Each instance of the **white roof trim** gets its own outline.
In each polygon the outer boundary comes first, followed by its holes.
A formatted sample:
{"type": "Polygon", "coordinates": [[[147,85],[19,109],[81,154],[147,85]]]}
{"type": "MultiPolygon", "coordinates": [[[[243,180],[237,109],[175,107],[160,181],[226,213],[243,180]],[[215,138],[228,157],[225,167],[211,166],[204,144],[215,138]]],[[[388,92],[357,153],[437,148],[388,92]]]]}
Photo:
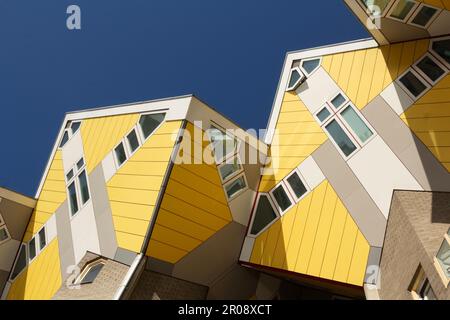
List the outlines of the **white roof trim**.
{"type": "Polygon", "coordinates": [[[280,78],[272,108],[267,127],[266,134],[263,141],[267,144],[271,144],[274,132],[280,111],[283,98],[285,92],[284,88],[286,87],[292,63],[297,60],[316,57],[345,52],[365,49],[379,47],[378,43],[374,39],[370,38],[368,39],[364,39],[331,45],[308,49],[290,52],[287,53],[280,78]]]}

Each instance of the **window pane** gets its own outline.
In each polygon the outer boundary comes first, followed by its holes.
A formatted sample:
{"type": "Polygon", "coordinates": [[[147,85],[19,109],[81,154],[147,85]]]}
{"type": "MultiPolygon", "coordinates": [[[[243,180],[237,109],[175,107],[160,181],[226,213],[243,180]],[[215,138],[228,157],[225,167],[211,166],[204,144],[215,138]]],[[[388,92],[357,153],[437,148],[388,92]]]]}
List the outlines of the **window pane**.
{"type": "Polygon", "coordinates": [[[284,189],[281,185],[274,189],[274,191],[272,193],[277,203],[281,210],[281,211],[285,211],[288,207],[289,208],[292,203],[285,191],[284,189]]]}
{"type": "Polygon", "coordinates": [[[317,118],[322,122],[326,120],[330,115],[331,114],[325,106],[318,114],[317,112],[317,118]]]}
{"type": "Polygon", "coordinates": [[[293,90],[296,84],[301,77],[301,76],[297,69],[293,69],[291,72],[291,75],[288,87],[289,88],[293,90]]]}
{"type": "Polygon", "coordinates": [[[115,153],[118,164],[120,167],[127,159],[127,158],[123,144],[124,143],[120,143],[115,149],[115,153]]]}
{"type": "Polygon", "coordinates": [[[433,81],[435,81],[439,79],[445,72],[445,71],[430,58],[428,57],[424,57],[417,65],[417,67],[433,81]]]}
{"type": "Polygon", "coordinates": [[[103,266],[102,262],[91,267],[89,270],[80,282],[80,284],[86,284],[94,282],[94,281],[100,272],[104,265],[103,266]]]}
{"type": "Polygon", "coordinates": [[[235,152],[238,144],[237,140],[231,137],[224,132],[216,128],[212,127],[209,132],[213,146],[215,157],[217,162],[222,162],[223,158],[235,152]]]}
{"type": "Polygon", "coordinates": [[[131,152],[134,152],[139,146],[139,141],[136,134],[135,130],[134,130],[130,132],[127,137],[127,140],[130,147],[131,152]]]}
{"type": "Polygon", "coordinates": [[[450,246],[447,241],[444,240],[444,241],[437,255],[437,259],[447,277],[450,278],[450,246]]]}
{"type": "Polygon", "coordinates": [[[361,1],[366,8],[371,9],[375,6],[379,7],[381,13],[384,11],[390,1],[391,0],[361,0],[361,1]]]}
{"type": "Polygon", "coordinates": [[[346,100],[342,94],[338,94],[331,102],[336,109],[340,107],[346,100]]]}
{"type": "Polygon", "coordinates": [[[225,186],[226,191],[228,198],[231,198],[240,191],[246,187],[244,177],[237,178],[239,179],[234,180],[225,186]]]}
{"type": "Polygon", "coordinates": [[[401,20],[404,20],[409,13],[415,5],[415,2],[410,0],[400,0],[396,6],[395,7],[390,16],[401,20]]]}
{"type": "Polygon", "coordinates": [[[162,113],[158,114],[154,114],[144,115],[140,118],[139,122],[144,138],[146,138],[151,135],[156,128],[162,123],[165,117],[165,113],[162,113]]]}
{"type": "Polygon", "coordinates": [[[80,187],[82,204],[85,204],[90,198],[89,190],[86,175],[86,171],[84,171],[79,175],[78,180],[79,178],[79,185],[80,187]]]}
{"type": "Polygon", "coordinates": [[[425,6],[423,6],[418,13],[414,18],[412,21],[412,23],[422,26],[426,26],[430,20],[434,15],[437,11],[436,9],[431,7],[425,6]]]}
{"type": "Polygon", "coordinates": [[[399,80],[415,97],[419,96],[425,89],[426,91],[426,86],[410,71],[409,71],[401,78],[399,80]]]}
{"type": "Polygon", "coordinates": [[[261,195],[256,208],[255,215],[251,230],[251,234],[255,235],[259,233],[263,229],[276,218],[276,214],[268,199],[267,195],[261,195]]]}
{"type": "Polygon", "coordinates": [[[69,132],[65,131],[62,139],[59,146],[61,148],[66,144],[69,138],[68,133],[69,132]]]}
{"type": "Polygon", "coordinates": [[[77,169],[81,169],[84,165],[84,160],[82,157],[77,163],[77,169]]]}
{"type": "Polygon", "coordinates": [[[373,133],[365,123],[351,106],[348,106],[345,110],[341,112],[341,114],[347,123],[351,128],[357,135],[362,142],[363,143],[367,141],[373,134],[373,133]]]}
{"type": "Polygon", "coordinates": [[[67,181],[71,181],[69,180],[72,179],[74,175],[74,174],[73,170],[70,170],[66,175],[67,181]]]}
{"type": "Polygon", "coordinates": [[[72,134],[75,134],[78,130],[81,124],[80,122],[73,122],[71,125],[72,134]]]}
{"type": "Polygon", "coordinates": [[[432,46],[432,47],[435,52],[440,56],[448,63],[450,64],[450,39],[445,39],[447,40],[435,41],[432,46]]]}
{"type": "Polygon", "coordinates": [[[320,61],[320,59],[315,59],[311,60],[303,61],[302,64],[303,69],[309,74],[315,70],[319,65],[320,61]]]}
{"type": "Polygon", "coordinates": [[[26,245],[22,245],[18,256],[16,264],[11,275],[11,279],[13,279],[17,277],[17,276],[26,266],[27,261],[26,260],[26,245]]]}
{"type": "Polygon", "coordinates": [[[36,242],[34,237],[29,243],[29,259],[32,260],[36,255],[36,242]]]}
{"type": "Polygon", "coordinates": [[[225,163],[225,164],[221,166],[219,170],[223,181],[224,181],[230,177],[234,175],[233,174],[237,172],[241,169],[241,165],[239,163],[237,158],[235,156],[232,163],[225,163]]]}
{"type": "Polygon", "coordinates": [[[7,230],[5,226],[4,226],[0,228],[0,242],[2,242],[10,238],[9,237],[7,230]]]}
{"type": "Polygon", "coordinates": [[[297,198],[299,198],[307,192],[307,190],[300,178],[298,174],[296,172],[286,179],[288,180],[287,181],[294,192],[297,198]]]}
{"type": "Polygon", "coordinates": [[[348,156],[356,150],[356,147],[350,139],[337,122],[336,120],[333,120],[325,127],[328,132],[335,142],[346,156],[348,156]]]}
{"type": "Polygon", "coordinates": [[[71,212],[73,216],[77,211],[78,213],[78,205],[76,191],[75,184],[73,181],[68,188],[69,193],[69,197],[71,212]]]}
{"type": "Polygon", "coordinates": [[[45,227],[40,230],[38,236],[39,234],[39,242],[40,250],[44,249],[44,248],[46,245],[46,234],[45,227]]]}

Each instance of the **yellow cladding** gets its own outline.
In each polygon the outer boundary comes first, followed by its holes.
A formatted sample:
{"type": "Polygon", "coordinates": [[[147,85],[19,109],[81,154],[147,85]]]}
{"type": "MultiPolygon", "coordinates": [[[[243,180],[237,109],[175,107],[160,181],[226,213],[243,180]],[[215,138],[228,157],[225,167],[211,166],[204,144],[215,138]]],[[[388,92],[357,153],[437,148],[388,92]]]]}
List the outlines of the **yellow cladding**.
{"type": "Polygon", "coordinates": [[[266,192],[272,188],[291,171],[316,150],[321,144],[327,140],[327,137],[303,103],[294,92],[286,92],[283,100],[274,138],[270,150],[270,154],[272,158],[272,162],[266,166],[265,170],[269,170],[262,176],[259,191],[266,192]]]}
{"type": "Polygon", "coordinates": [[[126,115],[122,115],[87,119],[82,121],[81,132],[83,143],[85,159],[88,173],[90,173],[105,157],[136,124],[140,114],[128,114],[126,115]]]}
{"type": "Polygon", "coordinates": [[[359,109],[363,108],[394,80],[427,51],[429,43],[428,39],[383,46],[376,48],[354,51],[324,56],[323,58],[322,65],[348,97],[359,109]]]}
{"type": "Polygon", "coordinates": [[[450,0],[417,0],[418,2],[422,2],[426,4],[440,8],[447,9],[445,10],[450,10],[450,0]]]}
{"type": "Polygon", "coordinates": [[[59,149],[55,154],[55,155],[51,163],[49,171],[45,180],[35,208],[33,212],[24,237],[24,242],[31,240],[32,236],[40,230],[40,229],[54,213],[58,208],[66,199],[66,195],[64,173],[62,159],[62,153],[59,149]]]}
{"type": "MultiPolygon", "coordinates": [[[[119,247],[127,249],[135,252],[140,252],[143,241],[151,219],[164,176],[166,172],[175,142],[175,138],[181,125],[182,121],[169,121],[163,123],[148,139],[143,145],[117,172],[107,183],[108,194],[112,211],[114,226],[119,247]]],[[[125,135],[127,130],[122,131],[125,135]]],[[[120,140],[119,136],[116,140],[120,140]]]]}
{"type": "MultiPolygon", "coordinates": [[[[231,221],[232,219],[220,178],[215,164],[210,164],[198,161],[203,158],[194,156],[195,145],[204,153],[211,154],[211,149],[208,142],[203,142],[201,146],[194,141],[194,126],[189,122],[186,129],[190,136],[190,145],[183,144],[178,155],[177,162],[173,167],[168,185],[159,210],[147,252],[149,256],[171,263],[175,263],[194,249],[231,221]],[[199,163],[180,163],[181,158],[192,162],[196,159],[199,163]]],[[[185,134],[184,142],[188,141],[185,134]]],[[[201,129],[196,129],[201,133],[201,129]]]]}
{"type": "Polygon", "coordinates": [[[401,116],[402,119],[416,135],[428,148],[445,168],[450,172],[450,76],[449,74],[436,85],[404,113],[401,116]]]}
{"type": "Polygon", "coordinates": [[[340,200],[329,182],[325,180],[302,200],[294,206],[256,239],[250,261],[253,263],[303,274],[355,285],[362,286],[366,268],[370,246],[360,231],[349,213],[340,200]]]}
{"type": "Polygon", "coordinates": [[[46,300],[51,299],[60,287],[62,283],[59,254],[58,242],[57,237],[48,244],[48,245],[14,281],[12,284],[7,297],[8,300],[46,300]]]}

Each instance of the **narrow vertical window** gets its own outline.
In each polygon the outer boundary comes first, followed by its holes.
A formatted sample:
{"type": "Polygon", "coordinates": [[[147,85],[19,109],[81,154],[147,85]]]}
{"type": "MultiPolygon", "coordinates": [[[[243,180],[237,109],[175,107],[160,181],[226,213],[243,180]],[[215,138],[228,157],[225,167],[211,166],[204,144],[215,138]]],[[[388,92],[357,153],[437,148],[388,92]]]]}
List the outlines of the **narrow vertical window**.
{"type": "Polygon", "coordinates": [[[120,166],[127,160],[127,156],[124,148],[123,143],[120,143],[114,150],[118,165],[120,166]]]}
{"type": "Polygon", "coordinates": [[[286,211],[292,204],[292,202],[289,197],[282,185],[280,184],[279,186],[274,189],[271,193],[281,211],[282,212],[286,211]]]}
{"type": "Polygon", "coordinates": [[[39,236],[39,246],[40,250],[43,250],[45,247],[47,243],[46,240],[46,231],[44,226],[39,232],[38,234],[39,236]]]}
{"type": "Polygon", "coordinates": [[[78,176],[80,189],[81,194],[81,198],[82,204],[85,204],[90,198],[89,190],[86,175],[86,171],[82,171],[82,173],[78,176]]]}
{"type": "Polygon", "coordinates": [[[297,199],[301,198],[307,191],[306,187],[305,186],[297,173],[298,172],[295,172],[292,174],[286,179],[291,189],[294,193],[297,199]]]}
{"type": "Polygon", "coordinates": [[[255,211],[252,225],[251,230],[251,235],[256,235],[272,222],[277,216],[275,211],[271,204],[269,199],[267,195],[260,195],[255,211]]]}
{"type": "Polygon", "coordinates": [[[29,243],[29,259],[30,261],[33,260],[36,255],[36,238],[34,237],[29,243]]]}
{"type": "Polygon", "coordinates": [[[72,216],[76,214],[77,213],[79,208],[78,207],[77,193],[76,192],[75,182],[73,182],[69,185],[68,189],[69,193],[69,197],[71,212],[72,216]]]}
{"type": "Polygon", "coordinates": [[[362,143],[365,143],[373,134],[373,133],[370,129],[351,106],[347,106],[341,113],[342,116],[347,123],[350,127],[356,134],[362,143]]]}
{"type": "Polygon", "coordinates": [[[132,130],[127,136],[127,140],[131,153],[132,153],[137,150],[138,147],[140,146],[138,138],[135,130],[132,130]]]}
{"type": "Polygon", "coordinates": [[[355,145],[341,127],[336,120],[332,120],[329,124],[325,126],[325,128],[332,138],[336,144],[341,150],[344,154],[346,156],[348,156],[354,152],[357,148],[355,145]]]}

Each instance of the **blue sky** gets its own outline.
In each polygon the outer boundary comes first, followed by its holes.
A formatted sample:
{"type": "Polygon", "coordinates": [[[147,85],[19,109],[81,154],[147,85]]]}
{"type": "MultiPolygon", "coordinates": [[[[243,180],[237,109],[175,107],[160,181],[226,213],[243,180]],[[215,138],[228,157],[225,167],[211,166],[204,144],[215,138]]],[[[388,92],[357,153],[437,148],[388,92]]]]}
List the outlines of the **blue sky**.
{"type": "Polygon", "coordinates": [[[2,145],[0,185],[30,195],[34,195],[65,112],[76,110],[193,93],[245,128],[265,128],[270,111],[286,51],[290,51],[367,37],[366,32],[342,1],[266,0],[123,0],[53,0],[39,1],[1,0],[0,5],[0,134],[2,145]],[[81,7],[81,30],[69,31],[66,27],[66,9],[72,3],[81,7]]]}

